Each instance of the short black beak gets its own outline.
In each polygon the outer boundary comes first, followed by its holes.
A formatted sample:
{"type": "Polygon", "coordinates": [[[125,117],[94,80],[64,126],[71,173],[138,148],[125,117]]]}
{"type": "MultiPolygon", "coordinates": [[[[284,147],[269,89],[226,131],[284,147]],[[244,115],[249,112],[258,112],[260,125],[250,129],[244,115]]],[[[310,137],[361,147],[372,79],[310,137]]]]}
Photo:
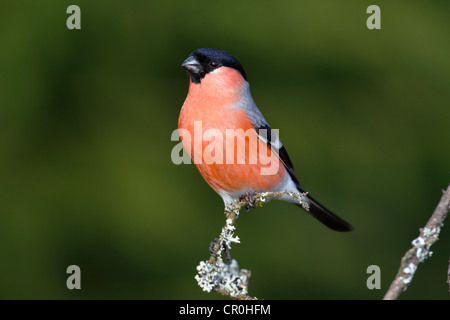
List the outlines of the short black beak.
{"type": "Polygon", "coordinates": [[[181,66],[186,69],[189,73],[193,73],[195,74],[199,73],[202,69],[202,67],[200,63],[196,60],[194,56],[190,55],[182,64],[181,66]]]}

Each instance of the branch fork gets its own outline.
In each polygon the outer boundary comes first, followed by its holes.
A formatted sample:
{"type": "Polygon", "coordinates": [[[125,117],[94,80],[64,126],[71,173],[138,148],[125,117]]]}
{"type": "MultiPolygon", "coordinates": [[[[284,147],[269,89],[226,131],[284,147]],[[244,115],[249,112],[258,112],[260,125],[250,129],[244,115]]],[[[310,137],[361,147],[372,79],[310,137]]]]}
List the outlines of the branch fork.
{"type": "Polygon", "coordinates": [[[197,268],[198,273],[195,277],[199,285],[204,291],[209,292],[213,291],[225,295],[229,296],[234,299],[243,300],[254,300],[257,299],[248,295],[249,279],[251,275],[250,270],[244,269],[240,269],[237,261],[231,258],[229,251],[233,243],[240,243],[239,237],[235,235],[235,222],[239,216],[240,209],[245,206],[247,210],[252,207],[261,207],[263,203],[267,202],[271,199],[285,195],[289,196],[295,200],[307,210],[309,209],[308,204],[301,199],[308,193],[295,193],[288,191],[280,192],[264,192],[245,196],[226,207],[224,212],[226,219],[226,223],[217,239],[210,244],[210,249],[211,257],[206,261],[201,261],[197,268]],[[224,262],[221,256],[225,250],[228,262],[224,262]]]}

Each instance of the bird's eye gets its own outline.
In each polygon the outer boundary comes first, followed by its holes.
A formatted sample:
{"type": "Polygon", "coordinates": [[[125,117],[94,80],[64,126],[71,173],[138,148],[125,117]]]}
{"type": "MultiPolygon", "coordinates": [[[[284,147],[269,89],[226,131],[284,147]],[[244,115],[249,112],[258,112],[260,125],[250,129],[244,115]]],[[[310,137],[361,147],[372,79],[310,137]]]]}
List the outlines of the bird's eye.
{"type": "Polygon", "coordinates": [[[215,60],[212,60],[210,63],[210,67],[215,68],[217,68],[219,66],[219,62],[215,60]]]}

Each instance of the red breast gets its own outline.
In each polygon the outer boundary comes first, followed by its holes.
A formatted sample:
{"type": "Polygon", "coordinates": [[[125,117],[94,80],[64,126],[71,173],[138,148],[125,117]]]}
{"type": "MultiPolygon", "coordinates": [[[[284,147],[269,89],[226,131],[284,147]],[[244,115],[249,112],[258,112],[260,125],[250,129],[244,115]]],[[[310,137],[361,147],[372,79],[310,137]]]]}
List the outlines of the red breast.
{"type": "Polygon", "coordinates": [[[191,137],[191,144],[183,140],[183,146],[192,158],[202,162],[195,164],[199,171],[211,187],[217,192],[221,190],[229,192],[242,190],[263,191],[272,189],[282,181],[285,175],[285,169],[278,157],[265,143],[257,138],[257,133],[244,108],[239,107],[242,87],[245,81],[239,72],[232,68],[223,67],[205,75],[200,84],[190,82],[188,95],[181,109],[178,128],[187,130],[191,137]],[[201,133],[202,137],[207,129],[216,129],[222,133],[223,159],[222,163],[215,163],[209,164],[208,153],[204,151],[206,147],[215,141],[203,141],[200,148],[194,148],[194,139],[200,139],[195,136],[194,121],[201,121],[201,133]],[[264,152],[270,162],[278,161],[278,171],[272,175],[261,175],[261,169],[269,167],[266,158],[263,165],[258,152],[264,152]],[[234,130],[238,137],[234,142],[226,139],[226,129],[234,130]],[[232,163],[227,163],[226,152],[233,148],[234,143],[234,158],[232,163]],[[244,164],[239,164],[237,156],[241,153],[246,155],[244,164]],[[238,143],[241,137],[245,143],[238,143]],[[260,143],[253,143],[249,141],[257,141],[260,143]]]}

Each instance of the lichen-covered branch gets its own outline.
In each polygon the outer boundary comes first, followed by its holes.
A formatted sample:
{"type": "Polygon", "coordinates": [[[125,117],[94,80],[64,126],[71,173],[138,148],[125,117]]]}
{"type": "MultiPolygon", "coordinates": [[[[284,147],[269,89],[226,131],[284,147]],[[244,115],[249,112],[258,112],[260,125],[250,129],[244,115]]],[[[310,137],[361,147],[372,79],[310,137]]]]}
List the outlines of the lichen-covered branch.
{"type": "Polygon", "coordinates": [[[245,300],[254,300],[255,298],[248,295],[248,288],[251,272],[246,269],[240,269],[236,260],[231,258],[229,251],[233,243],[240,243],[239,237],[235,235],[235,222],[239,215],[240,210],[243,206],[248,207],[262,206],[263,203],[268,201],[273,198],[286,195],[292,198],[300,204],[307,210],[309,209],[308,204],[301,199],[308,193],[295,193],[288,191],[280,192],[263,192],[250,196],[250,199],[243,199],[235,202],[225,208],[226,223],[219,236],[214,242],[210,244],[210,249],[211,257],[206,261],[201,261],[197,268],[198,273],[195,277],[200,287],[205,291],[209,292],[213,291],[220,294],[229,296],[234,299],[245,300]],[[229,263],[225,263],[222,258],[222,253],[225,251],[229,263]]]}
{"type": "Polygon", "coordinates": [[[449,259],[449,264],[447,276],[447,282],[449,286],[449,293],[450,291],[450,257],[449,259]]]}
{"type": "Polygon", "coordinates": [[[450,184],[444,193],[439,203],[424,228],[420,228],[420,235],[412,241],[412,248],[408,250],[401,260],[400,268],[394,280],[383,298],[385,300],[396,300],[400,294],[408,288],[419,264],[432,255],[430,248],[437,240],[445,219],[450,209],[450,184]]]}

